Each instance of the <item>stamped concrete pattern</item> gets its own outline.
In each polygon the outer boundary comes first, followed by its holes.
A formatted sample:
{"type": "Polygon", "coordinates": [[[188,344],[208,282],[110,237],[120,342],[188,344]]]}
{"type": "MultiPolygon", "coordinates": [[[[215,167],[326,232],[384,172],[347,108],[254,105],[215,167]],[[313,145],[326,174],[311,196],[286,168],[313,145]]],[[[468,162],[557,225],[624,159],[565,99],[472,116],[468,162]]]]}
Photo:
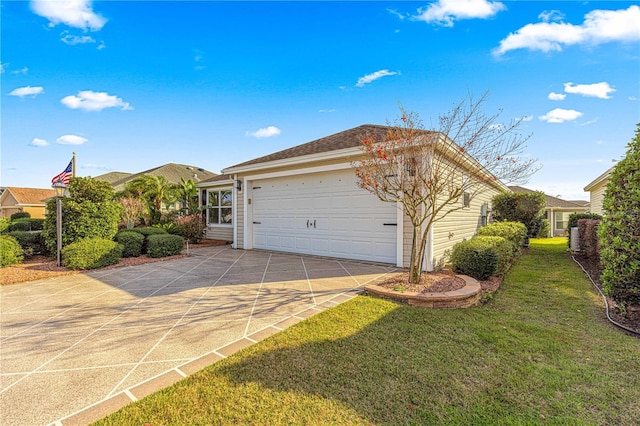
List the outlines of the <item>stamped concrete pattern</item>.
{"type": "Polygon", "coordinates": [[[366,285],[395,270],[392,266],[278,253],[234,250],[227,246],[196,249],[183,259],[73,275],[0,287],[0,418],[3,425],[87,424],[172,383],[306,318],[353,297],[366,285]]]}

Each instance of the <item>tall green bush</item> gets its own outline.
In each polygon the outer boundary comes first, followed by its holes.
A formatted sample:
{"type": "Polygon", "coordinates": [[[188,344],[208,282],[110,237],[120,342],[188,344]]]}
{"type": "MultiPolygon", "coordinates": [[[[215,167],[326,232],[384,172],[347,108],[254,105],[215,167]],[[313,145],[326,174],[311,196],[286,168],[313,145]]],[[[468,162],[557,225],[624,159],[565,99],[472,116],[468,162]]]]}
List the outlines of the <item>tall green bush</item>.
{"type": "Polygon", "coordinates": [[[123,246],[122,257],[137,257],[141,255],[143,250],[143,245],[145,240],[145,236],[140,233],[136,232],[132,230],[123,230],[116,235],[115,240],[123,246]]]}
{"type": "MultiPolygon", "coordinates": [[[[62,198],[62,243],[63,247],[86,238],[101,238],[112,240],[117,233],[122,207],[119,203],[114,201],[114,191],[110,184],[90,178],[71,178],[69,186],[70,196],[62,198]]],[[[48,251],[52,253],[56,253],[56,199],[51,199],[47,205],[47,214],[44,222],[43,233],[48,251]]]]}
{"type": "Polygon", "coordinates": [[[479,280],[484,280],[496,274],[499,260],[498,255],[494,244],[486,240],[486,238],[501,238],[499,237],[477,237],[456,244],[453,248],[450,260],[454,272],[471,276],[479,280]]]}
{"type": "Polygon", "coordinates": [[[8,229],[11,222],[11,219],[7,217],[3,218],[0,218],[0,234],[7,232],[8,232],[8,229]]]}
{"type": "Polygon", "coordinates": [[[13,237],[6,235],[0,235],[0,267],[3,267],[22,262],[23,258],[23,251],[20,245],[17,240],[13,237]]]}
{"type": "Polygon", "coordinates": [[[37,254],[47,254],[46,246],[41,232],[13,231],[6,234],[16,239],[22,248],[25,255],[30,256],[37,254]]]}
{"type": "Polygon", "coordinates": [[[640,124],[637,124],[635,136],[628,144],[625,158],[617,163],[610,176],[605,192],[603,203],[604,217],[598,228],[601,248],[601,261],[603,268],[602,279],[606,293],[619,303],[623,305],[631,305],[640,307],[640,124]]]}
{"type": "Polygon", "coordinates": [[[495,196],[492,201],[492,215],[493,221],[499,222],[506,221],[523,223],[527,229],[527,236],[534,238],[538,233],[540,228],[546,202],[546,196],[541,191],[531,192],[503,193],[495,196]]]}

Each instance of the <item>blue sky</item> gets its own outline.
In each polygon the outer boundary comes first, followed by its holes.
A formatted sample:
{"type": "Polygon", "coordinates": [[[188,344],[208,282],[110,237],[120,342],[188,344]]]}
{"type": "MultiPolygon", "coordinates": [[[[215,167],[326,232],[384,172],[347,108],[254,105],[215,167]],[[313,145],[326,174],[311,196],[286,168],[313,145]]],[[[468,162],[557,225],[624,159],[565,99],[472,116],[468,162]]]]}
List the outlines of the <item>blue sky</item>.
{"type": "Polygon", "coordinates": [[[622,157],[640,119],[640,8],[637,2],[613,2],[442,0],[435,2],[208,2],[45,0],[27,2],[1,1],[1,186],[49,187],[51,177],[61,172],[76,151],[78,176],[95,176],[111,171],[137,172],[170,162],[189,164],[219,173],[222,168],[363,124],[385,124],[398,116],[398,103],[419,114],[427,126],[469,92],[478,97],[488,90],[487,114],[503,109],[502,122],[524,117],[520,131],[532,135],[525,154],[538,159],[543,168],[524,186],[568,199],[589,199],[581,189],[622,157]]]}

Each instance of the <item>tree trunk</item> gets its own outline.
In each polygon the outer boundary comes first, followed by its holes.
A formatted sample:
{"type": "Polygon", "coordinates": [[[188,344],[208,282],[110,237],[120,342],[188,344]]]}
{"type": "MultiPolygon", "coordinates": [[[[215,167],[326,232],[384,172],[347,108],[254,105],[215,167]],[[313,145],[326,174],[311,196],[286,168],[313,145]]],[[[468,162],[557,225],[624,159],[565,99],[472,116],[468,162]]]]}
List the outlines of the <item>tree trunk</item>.
{"type": "Polygon", "coordinates": [[[410,284],[418,285],[420,282],[423,267],[424,249],[423,239],[421,233],[421,225],[414,225],[413,228],[412,247],[410,263],[409,278],[410,284]]]}

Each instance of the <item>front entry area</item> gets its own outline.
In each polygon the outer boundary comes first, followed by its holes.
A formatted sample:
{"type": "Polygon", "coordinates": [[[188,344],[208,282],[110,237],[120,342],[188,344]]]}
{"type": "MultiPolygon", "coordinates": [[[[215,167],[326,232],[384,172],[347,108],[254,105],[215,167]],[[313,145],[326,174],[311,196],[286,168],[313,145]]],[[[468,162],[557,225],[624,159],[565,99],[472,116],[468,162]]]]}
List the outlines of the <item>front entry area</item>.
{"type": "Polygon", "coordinates": [[[396,254],[398,226],[396,204],[383,202],[373,195],[357,186],[353,169],[341,170],[257,180],[251,182],[252,216],[248,225],[252,228],[253,248],[323,256],[391,263],[396,264],[396,254]]]}

